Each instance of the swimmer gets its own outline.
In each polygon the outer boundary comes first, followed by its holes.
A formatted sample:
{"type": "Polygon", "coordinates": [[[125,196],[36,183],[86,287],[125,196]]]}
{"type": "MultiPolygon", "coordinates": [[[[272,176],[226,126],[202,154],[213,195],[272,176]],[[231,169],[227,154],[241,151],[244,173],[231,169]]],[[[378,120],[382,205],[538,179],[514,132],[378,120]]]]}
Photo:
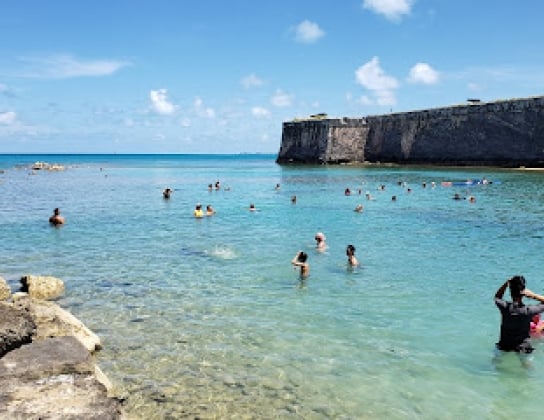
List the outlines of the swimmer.
{"type": "Polygon", "coordinates": [[[359,263],[356,257],[355,256],[355,252],[356,250],[354,246],[350,244],[351,245],[348,245],[346,250],[346,254],[348,258],[348,262],[349,266],[354,267],[359,266],[359,263]]]}
{"type": "Polygon", "coordinates": [[[474,203],[476,202],[476,198],[474,196],[470,196],[469,195],[468,200],[470,203],[474,203]]]}
{"type": "Polygon", "coordinates": [[[396,201],[397,200],[397,196],[395,195],[394,194],[391,198],[392,201],[396,201]]]}
{"type": "Polygon", "coordinates": [[[279,183],[277,185],[276,183],[275,190],[278,191],[282,188],[281,187],[279,183]]]}
{"type": "Polygon", "coordinates": [[[64,217],[60,216],[60,209],[55,207],[53,215],[49,218],[49,223],[54,226],[56,226],[61,225],[65,223],[65,221],[64,217]]]}
{"type": "Polygon", "coordinates": [[[326,239],[325,235],[321,232],[317,232],[319,233],[316,233],[314,238],[316,242],[316,249],[321,252],[325,251],[328,247],[325,241],[326,239]]]}
{"type": "Polygon", "coordinates": [[[167,188],[163,190],[163,198],[165,199],[169,199],[171,195],[172,191],[170,188],[167,188]]]}
{"type": "Polygon", "coordinates": [[[216,181],[215,185],[215,189],[218,190],[220,189],[220,181],[218,181],[220,180],[216,181]]]}
{"type": "Polygon", "coordinates": [[[253,212],[257,210],[254,204],[252,202],[249,207],[249,211],[252,211],[253,212]]]}
{"type": "Polygon", "coordinates": [[[206,216],[213,216],[216,212],[211,205],[207,205],[206,210],[206,216]]]}
{"type": "Polygon", "coordinates": [[[344,193],[346,196],[350,196],[351,194],[351,190],[348,188],[346,188],[344,193]]]}
{"type": "Polygon", "coordinates": [[[364,208],[362,204],[358,204],[355,208],[354,210],[355,212],[362,213],[364,210],[364,208]]]}
{"type": "Polygon", "coordinates": [[[309,272],[310,268],[308,262],[307,264],[307,259],[308,255],[304,252],[303,251],[299,251],[294,257],[291,262],[294,267],[300,267],[300,277],[302,278],[306,278],[309,274],[309,272]]]}
{"type": "Polygon", "coordinates": [[[199,203],[197,203],[195,207],[194,213],[194,217],[198,218],[202,218],[204,214],[202,209],[202,205],[199,203]]]}
{"type": "Polygon", "coordinates": [[[294,196],[291,196],[291,202],[292,204],[296,204],[297,200],[297,196],[296,195],[292,195],[294,196]]]}

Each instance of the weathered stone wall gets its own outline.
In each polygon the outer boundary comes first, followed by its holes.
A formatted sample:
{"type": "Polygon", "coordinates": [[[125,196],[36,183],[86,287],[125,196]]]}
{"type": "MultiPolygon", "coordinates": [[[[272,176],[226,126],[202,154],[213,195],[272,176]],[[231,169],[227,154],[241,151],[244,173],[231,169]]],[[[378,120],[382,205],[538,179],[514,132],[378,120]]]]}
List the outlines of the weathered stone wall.
{"type": "Polygon", "coordinates": [[[354,119],[346,118],[340,119],[308,120],[284,123],[281,148],[277,161],[281,163],[293,162],[316,163],[361,162],[389,162],[402,164],[415,163],[457,165],[534,166],[544,166],[544,97],[531,98],[475,104],[354,119]]]}

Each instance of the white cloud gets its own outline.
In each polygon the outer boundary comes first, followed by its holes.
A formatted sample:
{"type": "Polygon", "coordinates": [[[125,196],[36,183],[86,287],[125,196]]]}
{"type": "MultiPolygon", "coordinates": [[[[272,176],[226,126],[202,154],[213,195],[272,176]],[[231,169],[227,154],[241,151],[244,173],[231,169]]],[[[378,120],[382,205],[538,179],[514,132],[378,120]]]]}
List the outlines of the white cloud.
{"type": "Polygon", "coordinates": [[[291,106],[292,102],[292,95],[290,95],[286,93],[281,90],[277,90],[273,96],[271,97],[270,101],[274,106],[279,107],[286,107],[291,106]]]}
{"type": "Polygon", "coordinates": [[[375,13],[384,15],[388,20],[395,21],[400,21],[403,15],[407,15],[410,13],[412,5],[415,0],[364,0],[363,4],[363,8],[370,10],[375,13]]]}
{"type": "Polygon", "coordinates": [[[373,57],[370,61],[358,68],[355,73],[357,82],[367,89],[371,91],[376,101],[380,105],[392,105],[396,104],[395,89],[397,89],[399,85],[397,80],[393,77],[386,75],[380,66],[378,57],[373,57]]]}
{"type": "Polygon", "coordinates": [[[425,63],[418,63],[410,69],[408,80],[409,82],[419,84],[435,84],[439,82],[440,76],[439,72],[433,69],[429,64],[425,63]]]}
{"type": "Polygon", "coordinates": [[[8,112],[4,112],[0,113],[0,125],[14,125],[17,120],[17,114],[13,111],[6,111],[8,112]]]}
{"type": "Polygon", "coordinates": [[[23,69],[20,75],[24,77],[57,79],[79,77],[105,76],[113,74],[122,68],[131,64],[125,61],[111,60],[84,60],[75,58],[70,55],[53,55],[45,57],[20,57],[23,65],[23,69]]]}
{"type": "Polygon", "coordinates": [[[251,74],[247,76],[243,78],[242,77],[241,83],[244,88],[247,89],[254,87],[258,87],[263,85],[264,82],[254,74],[251,74]]]}
{"type": "Polygon", "coordinates": [[[205,107],[201,98],[197,97],[196,97],[194,102],[194,106],[196,114],[200,117],[211,118],[215,118],[215,111],[213,108],[205,107]]]}
{"type": "Polygon", "coordinates": [[[176,106],[170,102],[167,97],[167,89],[159,89],[157,90],[150,90],[150,98],[152,105],[153,110],[159,114],[166,115],[170,115],[175,112],[176,106]]]}
{"type": "Polygon", "coordinates": [[[253,107],[251,111],[253,116],[257,117],[258,118],[269,118],[271,115],[270,111],[262,107],[255,106],[257,107],[253,107]]]}
{"type": "Polygon", "coordinates": [[[312,22],[305,20],[299,24],[295,28],[295,41],[303,43],[311,43],[315,42],[319,39],[325,35],[325,32],[321,29],[317,23],[312,22]]]}

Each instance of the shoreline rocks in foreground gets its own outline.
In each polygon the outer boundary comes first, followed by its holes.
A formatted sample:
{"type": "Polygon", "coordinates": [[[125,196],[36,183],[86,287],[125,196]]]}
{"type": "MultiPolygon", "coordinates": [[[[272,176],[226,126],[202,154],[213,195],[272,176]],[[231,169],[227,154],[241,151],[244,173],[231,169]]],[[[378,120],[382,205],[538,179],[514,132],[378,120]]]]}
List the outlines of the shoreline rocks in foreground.
{"type": "Polygon", "coordinates": [[[43,299],[53,299],[64,293],[64,283],[55,277],[25,276],[21,280],[24,292],[12,294],[4,279],[0,276],[0,402],[0,418],[53,418],[118,419],[123,418],[121,399],[110,396],[113,387],[94,361],[93,353],[101,348],[100,339],[74,316],[54,303],[43,299]]]}

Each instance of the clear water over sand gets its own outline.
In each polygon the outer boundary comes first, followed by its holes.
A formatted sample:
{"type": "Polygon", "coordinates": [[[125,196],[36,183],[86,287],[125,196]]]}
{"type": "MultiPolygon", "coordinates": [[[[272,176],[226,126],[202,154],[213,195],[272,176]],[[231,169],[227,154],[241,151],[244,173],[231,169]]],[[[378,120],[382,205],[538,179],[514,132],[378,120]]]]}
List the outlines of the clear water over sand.
{"type": "Polygon", "coordinates": [[[532,291],[544,292],[541,268],[544,239],[543,172],[466,169],[319,167],[279,167],[270,156],[0,156],[0,273],[15,287],[20,276],[27,273],[57,276],[65,281],[67,292],[60,302],[102,337],[104,348],[98,355],[99,365],[128,399],[127,410],[133,418],[201,417],[206,418],[500,418],[538,414],[544,386],[544,347],[537,341],[532,369],[524,369],[513,354],[494,364],[492,348],[498,337],[499,314],[491,299],[499,286],[509,275],[524,274],[532,291]],[[300,248],[309,254],[311,276],[302,283],[289,262],[300,248]],[[485,178],[502,183],[468,188],[440,186],[440,181],[485,178]],[[33,176],[27,165],[37,160],[62,163],[68,168],[61,172],[37,171],[33,176]],[[217,215],[196,221],[191,214],[197,202],[214,205],[217,215]],[[345,247],[354,243],[362,269],[347,270],[345,247]],[[318,230],[326,233],[329,250],[322,254],[315,252],[313,236],[318,230]],[[48,226],[47,219],[57,206],[68,221],[59,229],[48,226]],[[476,196],[476,203],[451,200],[454,193],[476,196]],[[209,192],[206,185],[221,180],[222,190],[209,192]],[[162,199],[162,188],[175,189],[169,202],[162,199]],[[363,214],[352,211],[359,202],[365,206],[363,214]],[[258,212],[248,212],[249,203],[255,203],[258,212]],[[346,186],[352,189],[352,196],[344,196],[346,186]],[[290,196],[297,195],[297,204],[291,204],[290,196]],[[366,191],[376,199],[367,201],[366,191]]]}

